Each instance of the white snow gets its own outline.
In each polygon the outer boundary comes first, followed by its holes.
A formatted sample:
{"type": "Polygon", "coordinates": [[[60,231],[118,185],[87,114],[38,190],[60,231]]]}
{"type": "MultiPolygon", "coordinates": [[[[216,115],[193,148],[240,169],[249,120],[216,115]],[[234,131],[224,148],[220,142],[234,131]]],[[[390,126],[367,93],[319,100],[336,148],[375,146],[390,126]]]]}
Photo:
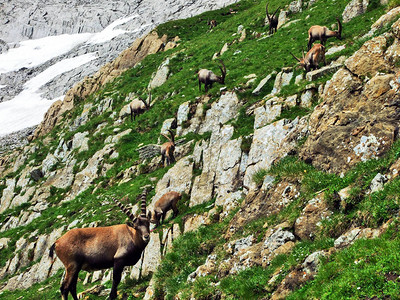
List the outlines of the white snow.
{"type": "Polygon", "coordinates": [[[68,59],[58,62],[27,82],[24,86],[24,90],[17,96],[11,100],[0,103],[0,136],[29,127],[36,125],[42,121],[44,115],[53,102],[64,97],[62,96],[52,100],[47,100],[42,98],[39,92],[40,87],[59,75],[91,61],[97,57],[95,53],[90,53],[84,55],[68,59]]]}
{"type": "Polygon", "coordinates": [[[77,34],[71,35],[65,34],[57,36],[52,36],[39,39],[22,41],[19,47],[8,50],[6,53],[0,55],[0,74],[18,70],[23,67],[30,68],[40,65],[53,58],[64,54],[70,51],[76,46],[85,42],[92,36],[92,34],[88,34],[77,34]]]}
{"type": "MultiPolygon", "coordinates": [[[[41,95],[39,91],[42,86],[57,76],[89,62],[97,57],[95,53],[87,54],[63,60],[53,65],[24,84],[24,90],[12,100],[0,103],[0,136],[32,126],[39,124],[42,120],[44,115],[53,102],[59,99],[63,99],[62,95],[54,99],[44,99],[41,95]]],[[[139,16],[135,14],[130,16],[117,20],[112,23],[99,33],[65,34],[57,36],[52,36],[34,40],[29,40],[20,42],[19,47],[11,49],[0,55],[0,74],[15,71],[25,67],[30,68],[38,66],[54,58],[67,53],[77,46],[87,44],[96,44],[106,42],[121,34],[125,34],[126,30],[116,28],[139,16]]],[[[134,31],[138,31],[151,25],[147,24],[134,31]]],[[[0,89],[5,87],[5,85],[0,85],[0,89]]]]}
{"type": "Polygon", "coordinates": [[[118,26],[122,25],[138,16],[137,14],[133,15],[125,18],[119,19],[115,21],[109,25],[102,31],[93,35],[88,41],[88,43],[92,44],[96,44],[103,43],[110,40],[118,35],[126,33],[126,31],[121,29],[114,29],[118,26]]]}

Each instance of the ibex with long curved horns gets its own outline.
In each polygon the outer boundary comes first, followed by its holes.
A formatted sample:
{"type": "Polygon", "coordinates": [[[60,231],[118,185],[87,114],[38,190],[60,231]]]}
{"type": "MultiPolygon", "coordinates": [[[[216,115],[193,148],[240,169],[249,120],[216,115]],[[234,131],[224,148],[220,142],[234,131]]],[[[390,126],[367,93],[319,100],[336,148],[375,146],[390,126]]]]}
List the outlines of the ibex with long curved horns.
{"type": "Polygon", "coordinates": [[[173,133],[171,130],[168,130],[171,136],[171,138],[164,134],[160,134],[169,140],[161,145],[160,152],[162,156],[162,159],[161,162],[163,166],[166,159],[167,165],[169,165],[175,162],[174,152],[175,150],[174,134],[173,133]]]}
{"type": "Polygon", "coordinates": [[[149,97],[147,102],[141,98],[132,100],[130,104],[129,103],[130,111],[131,121],[135,120],[135,117],[143,113],[150,108],[151,98],[151,92],[149,92],[149,97]]]}
{"type": "Polygon", "coordinates": [[[317,25],[311,26],[309,30],[308,31],[308,50],[312,49],[311,48],[312,43],[317,40],[321,41],[321,44],[324,45],[327,39],[331,37],[336,37],[341,40],[342,29],[342,25],[338,17],[336,19],[338,23],[338,29],[337,31],[333,31],[329,29],[325,26],[321,26],[317,25]]]}
{"type": "Polygon", "coordinates": [[[268,4],[267,2],[266,9],[266,15],[268,19],[269,25],[269,34],[272,34],[274,31],[275,29],[275,33],[277,31],[278,23],[278,16],[277,18],[276,14],[280,8],[280,7],[277,8],[275,12],[271,15],[269,15],[268,8],[268,4]]]}
{"type": "Polygon", "coordinates": [[[222,74],[221,76],[218,76],[211,71],[207,69],[202,69],[198,71],[198,73],[199,91],[201,91],[201,83],[204,83],[205,87],[205,92],[207,92],[208,88],[212,88],[212,83],[217,82],[221,84],[225,83],[226,72],[226,68],[222,60],[219,60],[222,66],[223,67],[219,66],[220,69],[222,74]]]}
{"type": "Polygon", "coordinates": [[[322,61],[324,62],[324,65],[326,65],[325,52],[325,47],[321,44],[315,44],[307,53],[304,57],[304,51],[302,54],[303,58],[301,59],[297,58],[296,56],[291,53],[290,54],[298,61],[300,66],[302,67],[308,72],[312,69],[314,70],[318,68],[319,63],[322,61]]]}
{"type": "Polygon", "coordinates": [[[136,217],[121,203],[115,199],[113,199],[117,204],[128,216],[132,222],[132,227],[125,224],[116,225],[107,227],[87,228],[78,228],[68,231],[51,246],[49,255],[52,259],[55,250],[57,256],[62,262],[66,269],[65,276],[60,289],[63,300],[67,300],[70,292],[74,300],[78,299],[76,292],[76,287],[79,271],[82,269],[88,271],[104,269],[113,267],[113,279],[112,288],[109,297],[114,300],[117,296],[117,287],[121,279],[121,274],[125,266],[134,266],[141,256],[150,239],[149,221],[146,215],[146,190],[141,195],[141,215],[136,217]]]}

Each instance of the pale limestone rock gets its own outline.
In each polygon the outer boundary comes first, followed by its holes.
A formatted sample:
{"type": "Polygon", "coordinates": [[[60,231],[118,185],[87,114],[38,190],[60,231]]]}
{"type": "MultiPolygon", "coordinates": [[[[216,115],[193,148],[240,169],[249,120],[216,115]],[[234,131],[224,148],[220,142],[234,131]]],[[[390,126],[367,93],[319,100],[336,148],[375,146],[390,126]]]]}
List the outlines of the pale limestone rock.
{"type": "Polygon", "coordinates": [[[160,131],[160,134],[164,134],[169,136],[169,134],[168,130],[170,130],[174,129],[175,126],[176,128],[176,120],[175,118],[172,118],[164,120],[162,127],[160,131]]]}
{"type": "MultiPolygon", "coordinates": [[[[76,174],[73,186],[70,195],[64,201],[68,201],[72,199],[81,192],[88,188],[92,183],[93,180],[98,177],[98,169],[102,166],[103,156],[111,154],[114,150],[114,144],[106,144],[102,149],[98,151],[88,160],[86,168],[76,174]]],[[[128,129],[128,131],[132,129],[128,129]]]]}
{"type": "Polygon", "coordinates": [[[3,191],[2,196],[0,200],[1,204],[0,205],[0,213],[4,212],[9,206],[14,196],[14,190],[16,183],[16,182],[15,178],[8,178],[10,179],[6,179],[5,185],[7,186],[3,191]]]}
{"type": "Polygon", "coordinates": [[[296,76],[295,79],[295,84],[297,85],[304,79],[304,75],[302,74],[300,74],[296,76]]]}
{"type": "Polygon", "coordinates": [[[286,98],[285,101],[284,101],[287,106],[291,108],[297,106],[298,99],[298,95],[296,94],[294,95],[292,95],[286,98]]]}
{"type": "Polygon", "coordinates": [[[14,197],[9,207],[10,208],[12,208],[28,202],[31,198],[35,192],[36,188],[37,187],[33,186],[27,189],[23,195],[20,194],[14,197]]]}
{"type": "Polygon", "coordinates": [[[109,143],[117,144],[123,136],[130,134],[132,132],[132,128],[131,130],[130,128],[126,130],[117,134],[114,136],[108,136],[105,141],[104,143],[106,144],[109,143]]]}
{"type": "Polygon", "coordinates": [[[196,214],[192,216],[187,218],[185,221],[184,226],[184,233],[191,232],[196,230],[202,225],[207,224],[207,218],[206,214],[204,215],[196,215],[196,214]]]}
{"type": "Polygon", "coordinates": [[[152,272],[155,272],[161,260],[160,245],[161,242],[159,236],[158,232],[150,234],[150,240],[144,251],[143,263],[141,258],[132,269],[130,277],[136,279],[139,277],[140,267],[142,264],[142,276],[146,276],[152,272]]]}
{"type": "Polygon", "coordinates": [[[288,11],[281,10],[278,17],[278,24],[277,28],[279,29],[280,28],[288,21],[288,11]]]}
{"type": "Polygon", "coordinates": [[[233,127],[229,125],[221,128],[217,127],[213,128],[216,129],[212,133],[209,144],[204,149],[202,153],[203,159],[203,170],[201,175],[195,178],[193,186],[191,193],[191,197],[189,205],[192,206],[206,202],[210,200],[213,196],[214,185],[214,181],[216,177],[216,167],[220,159],[221,159],[220,154],[223,145],[227,144],[233,134],[233,127]]]}
{"type": "Polygon", "coordinates": [[[89,135],[89,132],[85,131],[87,132],[79,132],[74,135],[72,142],[72,150],[77,149],[79,148],[79,152],[83,151],[87,151],[89,149],[88,145],[89,139],[87,136],[89,135]]]}
{"type": "Polygon", "coordinates": [[[162,85],[167,81],[169,73],[169,64],[170,60],[168,57],[159,67],[157,71],[152,78],[148,86],[148,89],[151,90],[162,85]]]}
{"type": "Polygon", "coordinates": [[[282,71],[277,74],[274,84],[274,86],[271,92],[272,95],[279,93],[282,87],[289,85],[291,80],[293,76],[293,72],[291,68],[283,68],[282,71]]]}
{"type": "Polygon", "coordinates": [[[276,70],[261,80],[257,87],[253,90],[252,94],[254,95],[258,95],[263,88],[268,82],[276,73],[276,70]]]}
{"type": "Polygon", "coordinates": [[[130,115],[131,112],[130,107],[130,103],[129,103],[125,105],[124,105],[120,111],[119,114],[119,118],[123,118],[130,115]]]}
{"type": "Polygon", "coordinates": [[[2,249],[6,249],[8,248],[8,244],[11,239],[9,238],[0,238],[0,252],[2,249]]]}
{"type": "Polygon", "coordinates": [[[300,106],[303,107],[307,108],[311,108],[312,106],[312,99],[314,94],[313,90],[309,89],[310,90],[306,90],[301,96],[300,106]]]}
{"type": "Polygon", "coordinates": [[[64,189],[72,185],[74,178],[73,169],[76,163],[76,159],[71,159],[73,160],[68,160],[66,165],[62,168],[57,170],[54,174],[52,172],[50,175],[47,180],[44,184],[44,186],[53,186],[57,188],[61,188],[64,189]]]}
{"type": "Polygon", "coordinates": [[[226,123],[233,118],[237,117],[240,105],[239,100],[237,96],[234,92],[227,92],[220,97],[219,101],[213,103],[210,109],[206,112],[206,116],[204,121],[198,133],[202,134],[206,132],[215,130],[215,127],[219,127],[221,123],[222,124],[226,123]]]}
{"type": "Polygon", "coordinates": [[[342,67],[342,64],[340,63],[334,63],[323,67],[316,70],[311,71],[306,73],[306,80],[309,81],[313,81],[321,77],[326,74],[333,73],[335,72],[342,67]]]}
{"type": "Polygon", "coordinates": [[[286,155],[287,151],[291,148],[291,143],[285,141],[285,137],[295,130],[297,125],[298,125],[300,120],[296,119],[293,121],[285,120],[281,120],[256,130],[255,129],[253,140],[249,154],[249,157],[247,163],[247,169],[244,178],[244,186],[251,188],[255,188],[255,184],[252,179],[252,175],[260,169],[267,169],[271,166],[273,161],[286,155]]]}
{"type": "Polygon", "coordinates": [[[46,176],[47,176],[51,169],[57,164],[58,160],[58,158],[53,155],[54,154],[49,153],[48,154],[44,160],[42,162],[42,173],[46,176]]]}
{"type": "Polygon", "coordinates": [[[190,102],[188,101],[181,104],[178,109],[177,116],[177,125],[180,126],[185,122],[188,121],[190,105],[190,102]]]}
{"type": "Polygon", "coordinates": [[[343,50],[346,48],[346,45],[342,45],[338,46],[335,46],[331,47],[327,50],[325,54],[326,56],[334,54],[343,50]]]}
{"type": "Polygon", "coordinates": [[[356,17],[365,13],[367,9],[369,2],[369,0],[352,0],[345,8],[345,9],[342,14],[343,22],[343,23],[347,23],[348,22],[352,19],[356,17]]]}
{"type": "Polygon", "coordinates": [[[388,180],[387,176],[383,175],[380,173],[378,173],[373,179],[371,182],[370,186],[370,190],[369,193],[372,193],[383,190],[385,184],[388,180]]]}
{"type": "Polygon", "coordinates": [[[289,11],[293,13],[297,13],[302,11],[302,0],[294,0],[296,1],[292,1],[289,5],[289,11]]]}
{"type": "Polygon", "coordinates": [[[254,125],[254,129],[257,129],[262,127],[273,121],[275,119],[281,114],[282,110],[282,106],[280,103],[282,99],[277,97],[273,97],[273,98],[266,101],[265,105],[256,109],[254,112],[255,118],[254,125]]]}

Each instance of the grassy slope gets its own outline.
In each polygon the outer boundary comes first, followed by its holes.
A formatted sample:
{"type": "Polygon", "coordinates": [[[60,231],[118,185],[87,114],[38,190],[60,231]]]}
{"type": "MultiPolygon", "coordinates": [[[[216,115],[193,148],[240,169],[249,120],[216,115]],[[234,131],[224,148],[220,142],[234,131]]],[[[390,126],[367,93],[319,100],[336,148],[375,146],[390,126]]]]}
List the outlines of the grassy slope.
{"type": "MultiPolygon", "coordinates": [[[[194,101],[199,94],[195,72],[201,67],[219,70],[211,58],[226,43],[231,43],[239,37],[235,34],[240,24],[248,31],[245,42],[232,44],[222,56],[228,70],[226,81],[228,89],[238,87],[248,81],[242,77],[252,73],[257,74],[259,80],[275,70],[279,70],[284,66],[293,66],[294,62],[288,51],[299,53],[306,44],[307,30],[311,24],[329,25],[335,23],[335,17],[341,14],[348,1],[319,0],[311,9],[291,16],[291,20],[300,19],[297,23],[279,31],[273,36],[258,40],[250,32],[263,32],[267,29],[263,26],[265,2],[247,0],[231,7],[238,13],[227,15],[228,8],[188,19],[166,23],[157,29],[160,35],[166,33],[170,37],[179,35],[182,41],[177,49],[147,57],[139,66],[128,71],[124,75],[95,95],[83,100],[75,109],[67,114],[66,119],[73,120],[82,112],[83,104],[91,102],[97,103],[108,96],[114,99],[114,111],[119,111],[127,94],[134,92],[143,95],[152,74],[164,59],[176,53],[171,62],[171,75],[166,84],[154,90],[154,98],[159,99],[152,109],[132,123],[127,121],[118,127],[123,130],[133,128],[132,133],[125,137],[115,146],[120,155],[118,159],[105,158],[106,162],[115,163],[105,176],[96,180],[100,185],[93,194],[93,187],[67,204],[58,205],[68,190],[53,190],[49,200],[53,205],[29,225],[2,233],[0,237],[10,237],[14,243],[19,237],[28,235],[35,230],[42,234],[69,223],[79,217],[81,221],[78,226],[96,221],[101,225],[121,223],[121,214],[114,210],[109,211],[113,206],[104,199],[111,195],[121,196],[128,195],[134,203],[142,185],[151,183],[150,178],[154,177],[161,178],[168,169],[159,169],[154,172],[140,175],[129,182],[118,186],[110,181],[138,160],[137,146],[141,144],[156,143],[163,120],[174,116],[180,104],[186,101],[194,101]],[[219,24],[211,33],[207,32],[206,20],[216,18],[219,24]],[[66,219],[55,219],[56,215],[64,215],[66,219]],[[92,205],[99,202],[104,205],[92,205]]],[[[365,163],[356,167],[342,178],[315,170],[291,157],[283,161],[270,172],[283,178],[302,178],[302,196],[279,215],[268,219],[269,224],[277,224],[284,220],[293,220],[297,217],[305,202],[321,189],[327,188],[328,196],[352,182],[359,183],[347,211],[337,209],[333,200],[334,216],[326,225],[316,242],[299,242],[291,255],[278,257],[267,270],[253,268],[235,277],[228,277],[222,280],[220,288],[210,284],[219,281],[213,276],[207,276],[191,285],[186,282],[187,275],[196,269],[213,249],[219,250],[223,241],[220,236],[226,229],[227,223],[217,223],[203,229],[197,234],[188,234],[175,241],[175,254],[167,255],[158,273],[157,293],[171,298],[179,292],[188,297],[193,292],[197,298],[207,298],[222,292],[230,298],[261,298],[271,293],[266,286],[275,268],[283,268],[282,276],[313,251],[332,246],[335,235],[341,227],[345,227],[362,211],[361,225],[377,226],[395,215],[397,211],[399,181],[394,181],[382,192],[370,196],[360,197],[374,175],[385,170],[395,158],[399,156],[400,147],[397,143],[386,159],[365,163]]],[[[89,131],[91,137],[89,150],[76,155],[77,161],[76,173],[86,165],[78,166],[103,147],[104,139],[114,131],[113,118],[108,114],[93,118],[75,131],[69,132],[65,123],[58,126],[49,136],[52,140],[49,147],[38,141],[40,148],[30,159],[34,165],[39,165],[48,152],[54,151],[61,135],[67,141],[77,132],[89,131]],[[106,121],[109,125],[103,130],[104,135],[92,135],[98,125],[106,121]]],[[[328,62],[342,55],[349,55],[360,47],[364,41],[355,39],[367,32],[373,22],[384,12],[385,8],[372,1],[371,9],[365,14],[346,24],[344,28],[344,39],[340,41],[331,39],[326,46],[346,44],[346,49],[328,58],[328,62]]],[[[349,269],[347,278],[344,271],[342,277],[330,275],[330,283],[327,292],[318,293],[318,287],[331,270],[345,264],[346,254],[338,254],[333,260],[324,265],[322,275],[295,294],[304,297],[320,297],[351,280],[363,281],[376,270],[365,260],[356,267],[365,267],[366,276],[349,279],[353,269],[349,269]]],[[[33,294],[38,299],[54,299],[58,297],[58,285],[61,275],[61,271],[58,275],[25,291],[1,294],[3,299],[14,299],[20,296],[31,299],[33,294]]],[[[389,249],[398,245],[396,233],[375,241],[369,241],[375,255],[380,247],[389,249]]],[[[252,133],[252,118],[242,113],[238,122],[234,122],[237,130],[236,135],[252,133]]],[[[249,105],[261,99],[270,91],[266,88],[258,97],[251,96],[251,89],[239,91],[239,97],[249,105]]],[[[129,282],[120,287],[129,295],[143,291],[140,287],[146,284],[147,278],[141,283],[129,282]]],[[[259,229],[267,220],[260,220],[247,225],[243,230],[243,235],[255,232],[262,237],[263,231],[259,229]]],[[[283,96],[299,92],[306,82],[296,87],[293,83],[282,91],[283,96]]],[[[0,214],[1,223],[9,215],[18,215],[23,206],[0,214]]],[[[371,253],[357,251],[364,245],[361,241],[348,250],[368,257],[371,253]]],[[[1,264],[14,254],[14,247],[2,251],[1,264]]],[[[369,287],[369,296],[378,294],[382,286],[369,287]]],[[[287,4],[291,1],[270,1],[270,7],[287,4]]],[[[294,110],[285,112],[287,117],[293,117],[303,112],[294,110]]],[[[204,205],[185,212],[194,213],[204,211],[204,205]]],[[[215,85],[211,92],[214,97],[218,95],[219,85],[215,85]]],[[[397,265],[393,265],[393,272],[400,272],[397,265]]],[[[188,139],[201,137],[191,135],[188,139]]],[[[84,290],[80,282],[79,291],[84,290]]],[[[384,257],[382,264],[388,264],[384,257]]]]}

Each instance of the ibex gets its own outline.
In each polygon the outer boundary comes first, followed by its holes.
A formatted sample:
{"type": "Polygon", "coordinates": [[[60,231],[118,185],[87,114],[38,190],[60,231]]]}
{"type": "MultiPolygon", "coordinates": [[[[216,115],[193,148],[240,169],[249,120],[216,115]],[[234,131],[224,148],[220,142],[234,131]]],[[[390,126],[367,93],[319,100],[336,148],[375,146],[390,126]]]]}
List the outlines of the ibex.
{"type": "Polygon", "coordinates": [[[221,76],[218,76],[211,71],[207,69],[202,69],[198,71],[198,73],[199,91],[201,91],[201,83],[204,83],[205,87],[205,92],[209,91],[208,90],[208,87],[212,88],[212,83],[217,82],[221,84],[224,84],[226,73],[226,68],[222,60],[219,60],[222,66],[223,67],[219,66],[220,70],[221,70],[222,74],[221,76]]]}
{"type": "Polygon", "coordinates": [[[217,21],[214,19],[210,20],[208,20],[207,25],[209,25],[209,30],[210,30],[215,27],[217,26],[217,21]]]}
{"type": "Polygon", "coordinates": [[[324,65],[326,65],[325,54],[325,48],[323,45],[319,44],[315,44],[307,53],[304,57],[304,52],[302,52],[303,59],[298,58],[291,53],[290,54],[298,61],[300,66],[303,67],[308,72],[312,69],[314,70],[318,68],[319,63],[322,61],[324,62],[324,65]]]}
{"type": "Polygon", "coordinates": [[[342,24],[338,18],[336,18],[336,19],[338,23],[338,29],[337,31],[333,31],[324,26],[315,25],[310,27],[308,31],[308,50],[312,49],[311,48],[312,43],[317,40],[321,41],[321,44],[324,45],[327,39],[331,37],[336,37],[339,39],[341,39],[342,28],[342,24]]]}
{"type": "Polygon", "coordinates": [[[272,34],[274,30],[277,31],[278,23],[278,16],[277,18],[276,14],[280,7],[278,7],[274,13],[270,16],[268,12],[268,4],[267,2],[266,9],[266,15],[268,19],[269,23],[269,34],[272,34]]]}
{"type": "Polygon", "coordinates": [[[109,297],[114,300],[117,296],[117,287],[121,279],[121,274],[125,266],[134,266],[141,256],[150,239],[149,221],[146,215],[146,191],[141,195],[141,215],[137,218],[121,203],[115,199],[113,199],[122,210],[132,220],[132,227],[125,224],[116,225],[107,227],[87,228],[78,228],[68,231],[51,246],[49,256],[53,258],[54,250],[64,265],[66,270],[65,276],[60,289],[63,300],[68,300],[68,293],[71,293],[74,300],[78,299],[76,292],[76,287],[79,271],[82,269],[88,271],[104,269],[113,267],[113,279],[112,288],[109,297]]]}
{"type": "Polygon", "coordinates": [[[164,162],[166,159],[167,165],[169,165],[175,162],[174,153],[175,148],[174,135],[172,131],[170,130],[168,130],[171,136],[171,138],[164,134],[160,134],[162,135],[168,139],[168,142],[166,142],[161,145],[160,152],[162,156],[162,158],[161,162],[164,166],[164,162]]]}
{"type": "Polygon", "coordinates": [[[146,101],[139,98],[140,99],[135,99],[129,104],[130,108],[130,111],[131,121],[135,120],[135,117],[143,113],[150,108],[151,98],[151,92],[149,92],[149,99],[147,103],[146,102],[146,101]]]}
{"type": "Polygon", "coordinates": [[[149,211],[148,216],[149,220],[150,218],[150,223],[156,224],[156,228],[160,223],[160,218],[162,223],[163,222],[165,218],[167,212],[172,209],[173,211],[173,216],[174,218],[178,214],[177,203],[182,197],[182,196],[179,192],[171,191],[166,193],[160,198],[160,199],[156,201],[153,211],[149,211]]]}

